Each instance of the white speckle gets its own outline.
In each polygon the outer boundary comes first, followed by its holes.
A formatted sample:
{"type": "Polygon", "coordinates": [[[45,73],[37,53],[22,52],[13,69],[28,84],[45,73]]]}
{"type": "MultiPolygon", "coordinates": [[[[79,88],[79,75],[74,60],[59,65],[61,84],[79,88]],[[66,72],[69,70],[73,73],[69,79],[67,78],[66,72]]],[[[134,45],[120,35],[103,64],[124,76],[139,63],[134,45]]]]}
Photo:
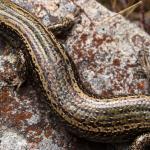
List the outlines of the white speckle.
{"type": "Polygon", "coordinates": [[[145,137],[141,136],[137,139],[138,142],[143,141],[143,138],[145,137]]]}
{"type": "Polygon", "coordinates": [[[40,119],[38,114],[34,114],[33,116],[32,114],[32,117],[28,119],[27,120],[29,125],[36,124],[38,123],[40,119]]]}

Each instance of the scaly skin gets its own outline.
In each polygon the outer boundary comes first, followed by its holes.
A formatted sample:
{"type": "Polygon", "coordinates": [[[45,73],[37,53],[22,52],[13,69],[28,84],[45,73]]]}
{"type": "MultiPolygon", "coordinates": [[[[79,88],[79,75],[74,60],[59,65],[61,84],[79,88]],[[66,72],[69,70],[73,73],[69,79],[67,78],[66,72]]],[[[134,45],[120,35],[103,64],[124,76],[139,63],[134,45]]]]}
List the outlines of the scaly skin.
{"type": "Polygon", "coordinates": [[[119,142],[123,140],[129,140],[133,136],[141,134],[141,133],[150,132],[150,96],[143,95],[139,95],[124,97],[120,97],[109,99],[105,99],[97,98],[93,95],[86,94],[82,91],[85,91],[78,81],[78,77],[74,66],[68,55],[59,43],[55,38],[53,34],[44,27],[38,19],[22,8],[6,0],[0,0],[0,29],[5,31],[9,30],[15,34],[20,37],[26,48],[24,51],[26,58],[32,62],[33,68],[37,75],[39,79],[40,84],[44,90],[45,94],[48,99],[51,106],[56,113],[67,126],[75,133],[79,136],[89,138],[87,139],[105,142],[119,142]]]}

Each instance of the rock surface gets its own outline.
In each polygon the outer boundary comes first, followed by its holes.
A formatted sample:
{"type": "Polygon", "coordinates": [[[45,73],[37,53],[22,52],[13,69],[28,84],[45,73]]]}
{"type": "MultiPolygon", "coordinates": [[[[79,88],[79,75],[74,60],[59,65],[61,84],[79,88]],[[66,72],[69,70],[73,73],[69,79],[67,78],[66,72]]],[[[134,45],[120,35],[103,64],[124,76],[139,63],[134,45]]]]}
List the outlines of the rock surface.
{"type": "MultiPolygon", "coordinates": [[[[87,90],[99,95],[110,98],[111,97],[120,95],[124,95],[147,94],[149,87],[148,81],[143,71],[139,61],[139,51],[146,49],[150,50],[150,37],[135,25],[126,20],[121,16],[110,17],[114,15],[114,13],[109,11],[94,0],[77,0],[73,2],[70,0],[20,0],[12,0],[16,3],[27,9],[41,19],[46,26],[51,23],[55,23],[58,19],[76,11],[80,6],[81,12],[77,17],[81,20],[76,23],[66,37],[63,36],[59,39],[75,63],[82,81],[87,90]]],[[[27,149],[32,150],[63,150],[67,149],[76,150],[94,150],[102,148],[103,150],[123,149],[127,148],[126,144],[120,144],[112,145],[89,142],[82,139],[77,138],[66,131],[56,118],[45,101],[43,96],[37,93],[39,86],[31,84],[32,79],[26,79],[26,83],[21,87],[19,91],[15,91],[14,88],[20,81],[17,74],[16,65],[17,59],[15,51],[16,51],[6,40],[0,37],[0,90],[1,112],[1,125],[0,134],[1,142],[0,149],[5,150],[23,150],[27,149]]]]}

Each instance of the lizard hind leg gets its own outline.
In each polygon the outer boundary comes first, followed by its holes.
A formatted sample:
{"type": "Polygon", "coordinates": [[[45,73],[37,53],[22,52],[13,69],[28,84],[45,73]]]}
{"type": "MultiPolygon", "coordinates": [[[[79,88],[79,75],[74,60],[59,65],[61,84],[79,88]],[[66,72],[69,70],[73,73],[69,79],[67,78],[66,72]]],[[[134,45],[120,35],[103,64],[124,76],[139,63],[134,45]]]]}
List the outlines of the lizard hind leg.
{"type": "Polygon", "coordinates": [[[49,25],[47,27],[48,30],[52,32],[54,32],[52,33],[56,36],[61,35],[67,32],[72,28],[74,24],[79,22],[81,19],[79,16],[79,14],[82,12],[80,11],[82,10],[78,9],[73,13],[71,13],[64,17],[60,17],[60,18],[55,24],[49,25]]]}
{"type": "Polygon", "coordinates": [[[148,134],[144,134],[136,138],[136,139],[132,144],[130,148],[130,150],[149,150],[150,148],[150,133],[146,133],[148,134]]]}
{"type": "Polygon", "coordinates": [[[63,17],[65,18],[61,18],[58,23],[54,24],[55,25],[50,25],[46,28],[49,28],[47,29],[51,31],[56,35],[58,35],[65,31],[69,30],[73,25],[74,23],[72,19],[68,17],[63,17]]]}

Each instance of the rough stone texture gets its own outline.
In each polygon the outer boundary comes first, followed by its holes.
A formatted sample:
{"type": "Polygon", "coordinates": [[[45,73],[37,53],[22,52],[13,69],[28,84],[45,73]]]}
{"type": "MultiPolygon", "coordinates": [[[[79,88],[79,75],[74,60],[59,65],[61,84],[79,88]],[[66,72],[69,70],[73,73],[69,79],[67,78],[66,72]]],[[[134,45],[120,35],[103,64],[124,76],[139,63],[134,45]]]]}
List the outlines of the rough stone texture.
{"type": "MultiPolygon", "coordinates": [[[[118,95],[125,95],[144,94],[148,93],[149,86],[148,81],[139,63],[139,51],[146,49],[150,50],[150,37],[135,25],[132,24],[121,16],[109,17],[114,15],[114,13],[110,12],[105,8],[93,0],[76,0],[74,4],[72,1],[66,0],[12,0],[27,9],[33,13],[42,20],[45,25],[56,22],[60,16],[62,17],[75,11],[80,6],[82,10],[78,17],[80,18],[80,22],[75,24],[73,28],[67,37],[68,38],[59,37],[62,43],[75,63],[82,81],[86,89],[104,97],[112,97],[118,95]]],[[[1,142],[0,149],[5,150],[23,150],[27,149],[31,150],[35,150],[39,149],[43,150],[63,150],[67,149],[76,150],[76,149],[93,150],[100,149],[100,147],[105,150],[107,149],[111,150],[116,149],[127,149],[126,144],[120,144],[112,145],[89,142],[78,138],[68,133],[55,117],[55,116],[45,101],[44,97],[36,93],[38,90],[38,85],[32,85],[30,79],[28,78],[26,83],[17,92],[14,88],[20,81],[17,74],[16,65],[17,59],[15,51],[17,50],[10,46],[8,42],[1,37],[0,38],[0,79],[1,123],[0,134],[1,142]]]]}

